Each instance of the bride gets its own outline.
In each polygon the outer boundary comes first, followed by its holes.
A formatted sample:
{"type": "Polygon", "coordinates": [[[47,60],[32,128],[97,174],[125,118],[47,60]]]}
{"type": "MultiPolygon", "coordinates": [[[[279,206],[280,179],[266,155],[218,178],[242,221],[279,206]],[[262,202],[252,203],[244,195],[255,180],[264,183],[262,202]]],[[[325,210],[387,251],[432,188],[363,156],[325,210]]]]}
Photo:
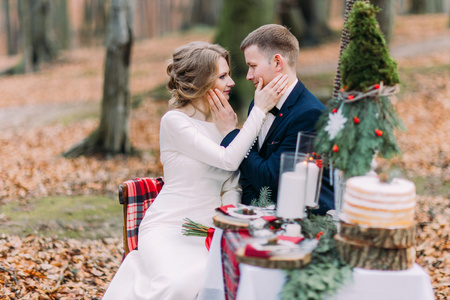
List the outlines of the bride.
{"type": "Polygon", "coordinates": [[[185,236],[182,233],[183,218],[187,218],[208,226],[213,226],[212,221],[216,208],[223,205],[240,203],[241,194],[237,170],[244,157],[253,144],[258,134],[268,112],[277,102],[286,89],[287,77],[280,75],[262,89],[262,79],[255,93],[255,105],[238,135],[226,149],[219,145],[223,137],[237,126],[237,117],[228,102],[229,95],[234,82],[230,76],[230,61],[228,52],[220,46],[204,42],[192,42],[174,50],[172,59],[167,68],[169,79],[168,87],[173,95],[169,103],[170,110],[162,117],[160,127],[160,158],[163,165],[165,183],[161,191],[146,213],[140,225],[138,248],[127,255],[102,299],[144,299],[165,300],[196,299],[203,281],[208,253],[203,237],[185,236]],[[225,109],[226,113],[219,113],[218,106],[225,109]]]}

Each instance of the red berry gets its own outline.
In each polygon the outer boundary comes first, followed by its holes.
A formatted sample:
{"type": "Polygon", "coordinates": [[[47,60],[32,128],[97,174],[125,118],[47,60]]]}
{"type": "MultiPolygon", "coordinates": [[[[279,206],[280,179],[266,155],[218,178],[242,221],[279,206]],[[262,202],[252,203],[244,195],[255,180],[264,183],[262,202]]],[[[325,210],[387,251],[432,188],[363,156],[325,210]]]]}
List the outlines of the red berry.
{"type": "Polygon", "coordinates": [[[377,89],[381,88],[380,87],[380,85],[379,84],[375,84],[374,88],[377,89]]]}
{"type": "Polygon", "coordinates": [[[349,95],[348,98],[349,100],[353,100],[354,98],[354,96],[353,95],[349,95]]]}
{"type": "Polygon", "coordinates": [[[339,150],[339,148],[336,144],[334,145],[332,150],[335,152],[338,152],[339,150]]]}
{"type": "Polygon", "coordinates": [[[323,164],[322,159],[318,159],[315,161],[318,168],[322,168],[323,166],[323,164]]]}
{"type": "Polygon", "coordinates": [[[378,137],[382,136],[383,132],[381,131],[383,130],[375,129],[375,133],[378,137]]]}
{"type": "Polygon", "coordinates": [[[316,239],[319,240],[320,238],[324,233],[325,232],[321,231],[316,235],[316,239]]]}
{"type": "Polygon", "coordinates": [[[333,114],[337,112],[339,110],[336,108],[335,107],[332,111],[333,114]]]}
{"type": "Polygon", "coordinates": [[[359,124],[360,123],[360,119],[356,116],[355,115],[353,119],[355,124],[359,124]]]}

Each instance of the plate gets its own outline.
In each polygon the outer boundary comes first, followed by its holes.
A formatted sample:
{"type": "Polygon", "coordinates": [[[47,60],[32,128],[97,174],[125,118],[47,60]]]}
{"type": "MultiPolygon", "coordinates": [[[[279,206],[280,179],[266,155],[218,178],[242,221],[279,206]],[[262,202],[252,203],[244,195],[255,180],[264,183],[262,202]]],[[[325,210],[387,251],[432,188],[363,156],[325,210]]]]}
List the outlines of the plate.
{"type": "Polygon", "coordinates": [[[233,217],[240,219],[255,219],[261,217],[265,215],[264,213],[257,209],[252,209],[254,214],[250,215],[245,214],[243,213],[243,209],[248,209],[246,208],[240,207],[238,208],[228,208],[227,210],[227,214],[233,217]]]}

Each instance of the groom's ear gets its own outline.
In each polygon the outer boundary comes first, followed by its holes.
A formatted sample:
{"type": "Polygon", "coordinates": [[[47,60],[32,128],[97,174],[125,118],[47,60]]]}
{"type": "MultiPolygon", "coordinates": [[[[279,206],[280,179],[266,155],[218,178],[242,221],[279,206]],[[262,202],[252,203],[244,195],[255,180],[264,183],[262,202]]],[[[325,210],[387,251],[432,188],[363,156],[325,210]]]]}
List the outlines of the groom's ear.
{"type": "Polygon", "coordinates": [[[284,59],[282,55],[280,54],[275,54],[273,59],[274,61],[275,68],[277,72],[281,72],[283,69],[284,63],[284,59]]]}

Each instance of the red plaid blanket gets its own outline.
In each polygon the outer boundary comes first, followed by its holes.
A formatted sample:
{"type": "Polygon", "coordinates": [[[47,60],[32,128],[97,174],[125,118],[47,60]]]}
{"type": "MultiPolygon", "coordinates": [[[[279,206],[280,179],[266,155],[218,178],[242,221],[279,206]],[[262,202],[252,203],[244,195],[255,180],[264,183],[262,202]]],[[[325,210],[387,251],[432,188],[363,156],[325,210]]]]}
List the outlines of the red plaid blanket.
{"type": "Polygon", "coordinates": [[[236,254],[235,254],[238,248],[244,247],[247,242],[245,239],[251,237],[247,229],[240,229],[238,230],[225,230],[223,234],[221,242],[222,252],[223,275],[224,277],[224,287],[226,300],[234,300],[236,297],[240,274],[239,269],[239,264],[237,261],[236,254]]]}
{"type": "MultiPolygon", "coordinates": [[[[164,184],[163,177],[151,178],[144,177],[142,178],[136,178],[125,182],[128,191],[127,208],[127,223],[126,227],[127,233],[127,241],[130,252],[131,251],[137,248],[139,226],[148,208],[153,202],[164,184]]],[[[121,204],[125,203],[120,193],[119,198],[121,204]]]]}

